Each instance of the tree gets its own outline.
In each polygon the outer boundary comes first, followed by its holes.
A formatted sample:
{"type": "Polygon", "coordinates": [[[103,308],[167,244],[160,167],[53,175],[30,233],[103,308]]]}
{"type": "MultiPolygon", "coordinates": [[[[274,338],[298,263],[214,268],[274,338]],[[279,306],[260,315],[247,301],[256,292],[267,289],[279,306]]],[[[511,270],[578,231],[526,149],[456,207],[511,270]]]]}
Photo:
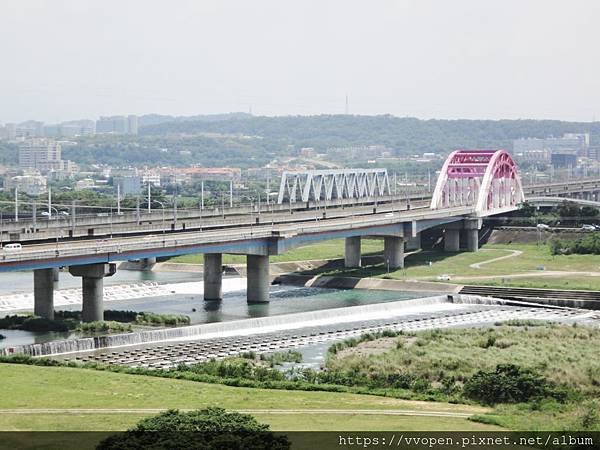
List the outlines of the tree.
{"type": "Polygon", "coordinates": [[[97,450],[150,449],[167,449],[177,450],[198,449],[215,450],[219,449],[232,450],[250,449],[255,450],[267,449],[282,450],[290,448],[290,444],[285,436],[276,435],[269,431],[269,426],[258,422],[255,418],[250,415],[227,411],[221,408],[211,407],[206,409],[187,412],[181,412],[177,410],[169,410],[158,415],[142,420],[133,428],[121,434],[114,435],[104,440],[97,446],[97,450]]]}

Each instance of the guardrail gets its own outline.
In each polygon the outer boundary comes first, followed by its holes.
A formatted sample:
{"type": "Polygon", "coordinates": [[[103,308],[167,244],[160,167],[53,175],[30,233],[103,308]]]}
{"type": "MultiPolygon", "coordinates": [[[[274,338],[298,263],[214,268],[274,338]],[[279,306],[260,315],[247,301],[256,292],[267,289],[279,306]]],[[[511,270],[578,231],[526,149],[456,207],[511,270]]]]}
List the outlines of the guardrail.
{"type": "Polygon", "coordinates": [[[94,255],[102,254],[115,255],[128,252],[211,244],[249,240],[258,240],[271,238],[284,239],[298,235],[364,228],[375,226],[392,225],[413,220],[444,217],[450,215],[465,215],[474,212],[472,207],[462,207],[436,211],[432,210],[395,212],[393,216],[389,217],[383,214],[376,216],[364,216],[358,221],[353,218],[343,218],[321,219],[309,224],[304,224],[300,227],[287,225],[265,225],[249,226],[232,230],[220,230],[145,236],[141,238],[137,237],[106,239],[96,239],[91,247],[90,240],[84,241],[58,242],[54,244],[40,244],[23,247],[19,252],[8,252],[4,251],[1,255],[1,262],[8,263],[94,255]]]}

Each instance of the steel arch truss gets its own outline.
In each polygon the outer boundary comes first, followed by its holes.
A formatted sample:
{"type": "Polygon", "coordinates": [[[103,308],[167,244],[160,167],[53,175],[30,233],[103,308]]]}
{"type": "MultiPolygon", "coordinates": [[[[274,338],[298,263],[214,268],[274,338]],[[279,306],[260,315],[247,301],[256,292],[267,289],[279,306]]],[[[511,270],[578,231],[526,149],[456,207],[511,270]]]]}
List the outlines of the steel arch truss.
{"type": "Polygon", "coordinates": [[[388,175],[386,169],[343,169],[341,170],[315,170],[296,172],[283,172],[281,180],[278,199],[278,203],[303,201],[302,202],[355,198],[359,199],[390,195],[390,188],[388,175]]]}
{"type": "Polygon", "coordinates": [[[524,194],[517,167],[510,154],[503,150],[458,150],[451,153],[446,160],[441,170],[432,199],[431,209],[439,209],[464,206],[473,206],[477,216],[485,216],[516,208],[518,204],[524,201],[524,194]]]}

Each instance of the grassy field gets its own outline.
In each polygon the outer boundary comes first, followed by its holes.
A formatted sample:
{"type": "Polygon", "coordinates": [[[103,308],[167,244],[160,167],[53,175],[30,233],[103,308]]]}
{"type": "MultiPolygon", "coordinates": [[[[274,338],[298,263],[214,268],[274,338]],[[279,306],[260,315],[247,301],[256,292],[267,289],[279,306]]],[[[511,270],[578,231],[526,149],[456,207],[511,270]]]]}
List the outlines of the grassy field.
{"type": "MultiPolygon", "coordinates": [[[[565,289],[600,290],[600,276],[592,274],[600,271],[600,255],[551,255],[548,245],[522,244],[514,244],[506,245],[492,244],[483,246],[479,252],[446,253],[441,251],[422,251],[405,256],[405,269],[388,272],[384,264],[364,265],[359,269],[346,269],[339,265],[314,270],[309,273],[315,274],[363,277],[387,277],[395,279],[417,279],[436,281],[437,276],[446,274],[451,276],[451,282],[462,284],[565,289]],[[509,255],[515,251],[523,252],[522,254],[483,265],[477,268],[470,265],[509,255]],[[588,272],[585,274],[555,274],[544,276],[548,271],[575,272],[588,272]]],[[[344,240],[334,240],[295,249],[281,255],[271,257],[271,262],[280,262],[344,258],[344,240]]],[[[362,255],[383,255],[383,242],[379,240],[371,240],[363,239],[362,244],[362,255]]],[[[174,262],[202,264],[202,255],[187,255],[170,259],[174,262]]],[[[223,261],[227,264],[245,264],[245,257],[241,255],[223,255],[223,261]]]]}
{"type": "MultiPolygon", "coordinates": [[[[281,262],[313,260],[344,258],[344,240],[339,239],[321,242],[317,244],[297,248],[289,251],[284,254],[270,257],[270,262],[281,262]]],[[[363,255],[374,253],[381,253],[383,250],[383,241],[375,239],[363,239],[361,248],[363,255]]],[[[203,264],[203,254],[196,254],[194,255],[186,255],[175,257],[168,261],[172,262],[195,264],[203,264]]],[[[246,264],[246,259],[244,255],[229,255],[223,255],[223,264],[246,264]]]]}
{"type": "Polygon", "coordinates": [[[427,380],[435,387],[447,386],[448,382],[458,387],[478,370],[492,371],[497,364],[512,364],[534,370],[556,385],[564,385],[582,399],[560,404],[553,400],[514,405],[499,405],[492,413],[484,415],[483,420],[513,429],[525,430],[580,429],[587,413],[594,421],[593,429],[600,429],[600,405],[591,401],[600,397],[600,362],[597,357],[600,346],[600,330],[596,328],[558,325],[520,326],[499,325],[491,329],[456,329],[427,331],[395,338],[396,344],[383,353],[376,354],[360,353],[361,343],[354,351],[347,351],[328,357],[327,367],[331,372],[351,373],[355,379],[368,378],[374,374],[383,377],[387,374],[401,373],[427,380]]]}
{"type": "MultiPolygon", "coordinates": [[[[446,274],[451,276],[451,282],[463,284],[472,284],[569,289],[600,290],[600,277],[592,272],[600,273],[600,255],[551,255],[548,245],[522,244],[500,245],[486,245],[478,252],[447,253],[439,251],[423,251],[406,255],[405,268],[388,273],[383,263],[363,266],[359,269],[347,269],[340,267],[317,269],[311,272],[316,274],[364,277],[384,277],[396,279],[417,279],[435,281],[437,276],[446,274]],[[471,265],[485,262],[492,259],[513,254],[516,250],[522,254],[481,265],[480,267],[471,267],[471,265]],[[543,275],[550,271],[560,271],[566,274],[543,275]],[[569,274],[565,272],[587,272],[584,274],[569,274]]],[[[301,249],[306,259],[312,259],[313,246],[301,249]]],[[[340,253],[343,248],[340,244],[340,253]]]]}
{"type": "Polygon", "coordinates": [[[550,276],[541,277],[537,276],[512,278],[508,277],[504,278],[486,279],[475,280],[474,282],[468,280],[468,284],[505,287],[521,287],[526,288],[580,290],[589,290],[596,291],[600,290],[600,277],[587,275],[583,275],[579,276],[575,275],[552,275],[550,276]]]}
{"type": "Polygon", "coordinates": [[[74,368],[0,364],[3,393],[0,400],[0,409],[21,410],[10,413],[0,413],[0,430],[122,430],[131,426],[141,418],[156,413],[138,410],[161,408],[199,408],[214,406],[237,410],[265,410],[254,415],[276,430],[386,430],[489,430],[495,427],[469,421],[463,417],[432,417],[413,415],[404,416],[355,414],[347,415],[316,413],[310,412],[317,410],[382,410],[428,412],[436,411],[473,414],[486,412],[482,407],[441,403],[409,401],[373,396],[336,393],[272,390],[230,387],[222,385],[74,368]],[[82,409],[131,409],[129,412],[77,412],[82,409]],[[56,412],[25,411],[48,408],[64,410],[56,412]],[[267,410],[295,410],[295,414],[284,414],[267,410]]]}
{"type": "Polygon", "coordinates": [[[328,359],[327,366],[329,370],[344,370],[356,373],[384,373],[398,369],[428,379],[433,383],[452,377],[460,381],[470,376],[478,370],[491,370],[498,364],[514,364],[539,371],[548,379],[557,383],[565,382],[583,392],[600,394],[600,361],[597,357],[600,346],[600,329],[580,326],[576,327],[560,325],[518,326],[503,325],[487,329],[473,328],[424,331],[415,335],[399,336],[395,347],[381,354],[362,356],[353,354],[342,358],[335,356],[328,359]]]}

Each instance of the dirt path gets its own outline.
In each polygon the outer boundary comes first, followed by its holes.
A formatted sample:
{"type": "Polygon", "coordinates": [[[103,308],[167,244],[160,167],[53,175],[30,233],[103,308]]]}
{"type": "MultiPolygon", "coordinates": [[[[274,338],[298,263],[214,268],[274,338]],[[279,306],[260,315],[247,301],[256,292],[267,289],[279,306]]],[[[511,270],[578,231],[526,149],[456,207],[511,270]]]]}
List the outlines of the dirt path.
{"type": "MultiPolygon", "coordinates": [[[[277,415],[281,414],[292,415],[314,414],[331,415],[381,415],[404,416],[422,416],[468,418],[474,414],[467,413],[442,411],[393,410],[369,409],[350,409],[346,410],[326,409],[250,409],[246,410],[237,410],[241,413],[256,414],[273,414],[277,415]]],[[[113,408],[89,409],[79,408],[54,409],[49,408],[47,409],[0,409],[0,414],[17,414],[21,415],[40,414],[73,414],[77,415],[82,414],[156,414],[166,411],[166,409],[154,408],[127,408],[123,409],[113,408]]],[[[192,409],[180,409],[180,411],[192,411],[192,409]]]]}
{"type": "Polygon", "coordinates": [[[500,251],[509,252],[510,254],[502,256],[476,263],[470,264],[469,268],[480,269],[484,265],[510,258],[519,256],[523,254],[523,251],[518,250],[500,249],[489,249],[486,251],[500,251]]]}

